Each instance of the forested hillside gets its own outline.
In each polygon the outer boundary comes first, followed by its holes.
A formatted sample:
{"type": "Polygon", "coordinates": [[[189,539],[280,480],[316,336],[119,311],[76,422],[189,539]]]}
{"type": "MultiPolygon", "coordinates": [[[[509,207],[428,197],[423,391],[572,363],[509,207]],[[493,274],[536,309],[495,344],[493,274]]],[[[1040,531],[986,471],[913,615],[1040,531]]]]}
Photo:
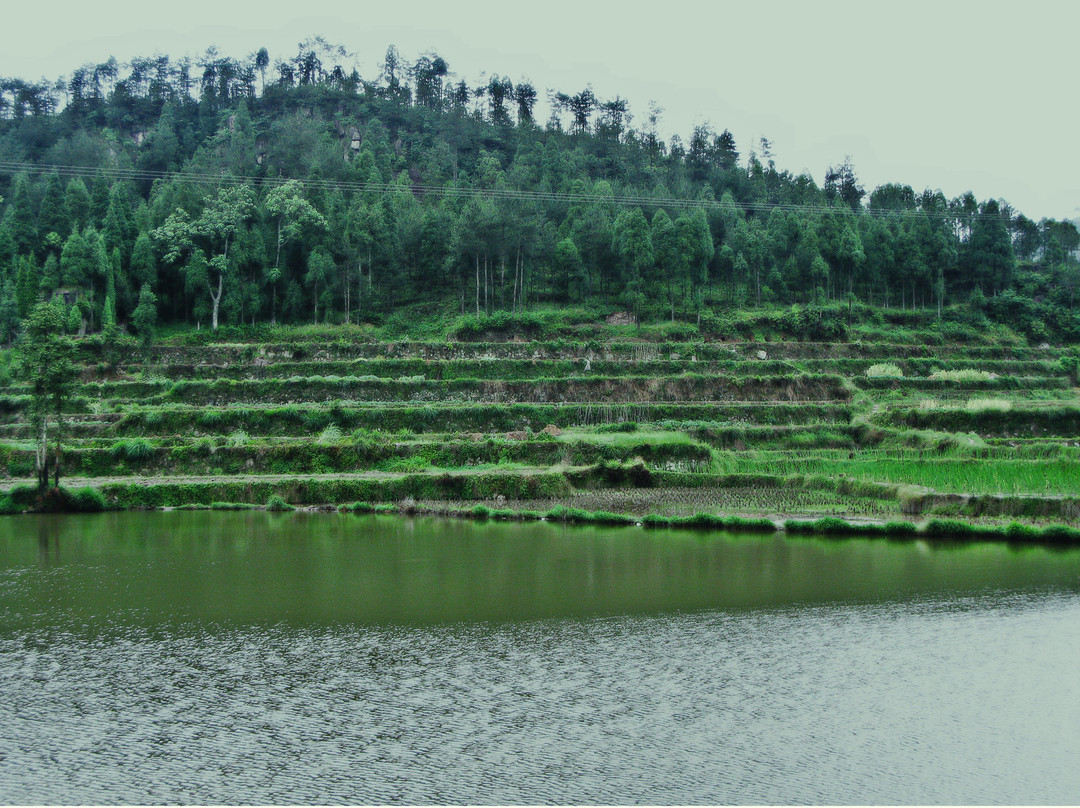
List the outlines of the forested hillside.
{"type": "Polygon", "coordinates": [[[1031,220],[1003,202],[888,184],[866,193],[848,159],[828,168],[823,186],[777,167],[768,141],[739,145],[731,132],[700,125],[685,138],[660,139],[657,109],[632,115],[626,100],[597,98],[590,88],[548,91],[495,74],[480,88],[455,77],[445,59],[430,53],[409,62],[389,48],[379,76],[358,76],[342,49],[317,38],[277,60],[263,49],[242,60],[208,52],[197,60],[160,57],[82,66],[58,82],[0,79],[0,284],[0,338],[9,343],[35,302],[63,294],[69,331],[86,333],[120,327],[145,332],[158,323],[220,324],[376,322],[418,308],[477,315],[529,309],[540,304],[592,304],[631,311],[640,321],[681,320],[707,327],[734,306],[857,304],[925,310],[937,318],[999,319],[1034,339],[1080,340],[1078,231],[1070,221],[1031,220]],[[547,95],[552,115],[539,117],[538,99],[547,95]]]}

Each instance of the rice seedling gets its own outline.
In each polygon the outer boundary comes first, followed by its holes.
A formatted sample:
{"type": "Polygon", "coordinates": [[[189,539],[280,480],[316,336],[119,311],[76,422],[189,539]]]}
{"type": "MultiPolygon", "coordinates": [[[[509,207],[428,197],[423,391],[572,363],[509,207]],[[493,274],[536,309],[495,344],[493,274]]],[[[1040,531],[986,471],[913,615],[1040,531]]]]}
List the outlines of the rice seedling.
{"type": "Polygon", "coordinates": [[[1012,402],[1007,399],[973,398],[967,400],[965,407],[968,411],[975,412],[1009,412],[1012,408],[1012,402]]]}

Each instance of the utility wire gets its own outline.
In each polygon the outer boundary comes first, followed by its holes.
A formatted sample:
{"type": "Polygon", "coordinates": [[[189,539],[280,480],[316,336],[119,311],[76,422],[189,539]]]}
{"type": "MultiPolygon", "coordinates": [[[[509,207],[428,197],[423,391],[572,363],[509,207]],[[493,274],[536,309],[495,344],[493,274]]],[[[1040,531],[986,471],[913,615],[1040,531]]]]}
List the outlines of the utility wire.
{"type": "MultiPolygon", "coordinates": [[[[722,209],[723,202],[711,199],[625,194],[607,195],[504,188],[483,189],[446,185],[380,183],[314,178],[302,179],[277,176],[247,177],[191,171],[163,171],[64,164],[45,164],[0,160],[0,175],[23,173],[44,174],[55,173],[62,177],[91,177],[99,173],[116,180],[145,181],[175,181],[212,186],[252,184],[258,187],[275,187],[295,179],[306,187],[346,192],[383,194],[408,192],[425,196],[476,198],[569,204],[586,202],[615,204],[625,206],[722,209]]],[[[887,210],[862,208],[860,213],[888,218],[907,218],[918,216],[954,221],[971,221],[977,218],[1004,218],[999,215],[968,212],[912,210],[887,210]]],[[[836,213],[837,209],[829,205],[810,204],[754,202],[736,203],[736,207],[746,212],[767,213],[777,209],[786,213],[836,213]]]]}

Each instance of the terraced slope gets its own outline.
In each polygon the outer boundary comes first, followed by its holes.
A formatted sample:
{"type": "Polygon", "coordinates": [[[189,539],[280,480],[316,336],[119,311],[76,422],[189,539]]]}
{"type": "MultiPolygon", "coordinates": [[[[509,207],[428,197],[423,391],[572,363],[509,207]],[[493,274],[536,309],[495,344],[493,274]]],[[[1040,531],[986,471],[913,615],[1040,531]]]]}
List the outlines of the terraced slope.
{"type": "MultiPolygon", "coordinates": [[[[936,515],[1077,522],[1080,518],[1080,401],[1062,349],[890,345],[881,343],[409,342],[297,341],[259,344],[159,345],[146,357],[135,355],[111,362],[84,346],[81,390],[67,418],[64,469],[69,485],[97,487],[113,507],[151,507],[265,502],[273,496],[303,506],[383,503],[402,510],[462,511],[477,507],[546,510],[557,505],[637,515],[837,516],[870,520],[936,515]]],[[[10,384],[0,396],[0,470],[17,503],[30,504],[33,455],[25,389],[10,384]]]]}

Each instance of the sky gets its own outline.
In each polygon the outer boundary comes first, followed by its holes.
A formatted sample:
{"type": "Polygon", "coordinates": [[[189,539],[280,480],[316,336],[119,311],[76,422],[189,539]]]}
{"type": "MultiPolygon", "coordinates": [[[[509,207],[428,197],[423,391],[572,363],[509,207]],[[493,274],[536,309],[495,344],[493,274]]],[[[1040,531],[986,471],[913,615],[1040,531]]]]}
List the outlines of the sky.
{"type": "Polygon", "coordinates": [[[267,46],[272,60],[295,55],[299,41],[318,34],[352,52],[362,77],[375,78],[388,44],[394,44],[407,61],[434,50],[448,62],[453,73],[475,86],[486,73],[530,80],[544,97],[548,88],[574,94],[589,85],[599,98],[627,98],[635,127],[644,124],[652,101],[664,109],[658,129],[663,139],[677,132],[686,143],[695,124],[731,130],[744,159],[763,136],[771,140],[777,168],[812,175],[820,186],[826,169],[849,156],[866,191],[888,182],[942,190],[949,199],[971,190],[978,199],[1002,198],[1031,218],[1080,218],[1080,97],[1074,51],[1080,39],[1080,1],[916,0],[889,3],[812,0],[801,2],[587,2],[485,3],[462,0],[387,2],[344,0],[281,3],[192,0],[176,4],[104,0],[94,3],[59,0],[51,3],[24,3],[3,13],[6,37],[0,53],[0,75],[54,79],[85,63],[158,54],[198,56],[211,44],[223,54],[241,57],[267,46]]]}

